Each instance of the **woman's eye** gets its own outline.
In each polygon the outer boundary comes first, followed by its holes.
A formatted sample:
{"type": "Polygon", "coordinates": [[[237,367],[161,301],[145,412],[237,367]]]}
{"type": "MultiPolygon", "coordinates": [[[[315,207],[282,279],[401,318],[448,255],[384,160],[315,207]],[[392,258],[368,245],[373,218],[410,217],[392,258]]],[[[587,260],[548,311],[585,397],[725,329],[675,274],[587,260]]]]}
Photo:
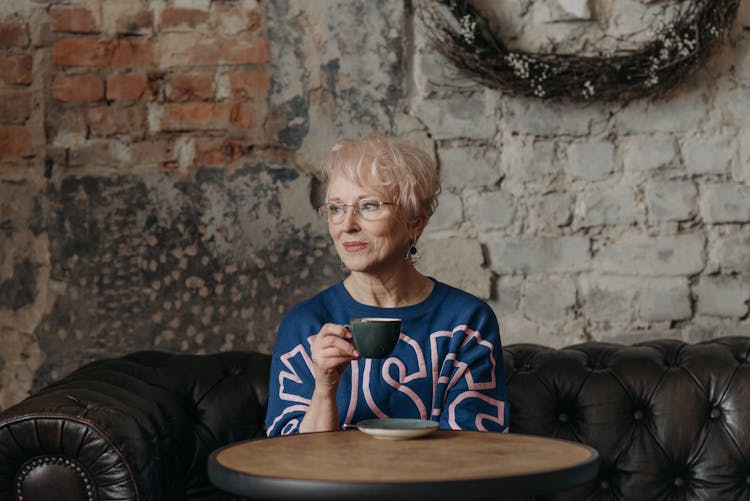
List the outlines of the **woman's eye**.
{"type": "Polygon", "coordinates": [[[373,211],[378,209],[380,205],[378,201],[372,200],[365,200],[361,202],[360,203],[360,210],[367,211],[373,211]]]}
{"type": "Polygon", "coordinates": [[[342,210],[340,205],[336,204],[329,204],[328,207],[328,212],[332,214],[338,214],[342,210]]]}

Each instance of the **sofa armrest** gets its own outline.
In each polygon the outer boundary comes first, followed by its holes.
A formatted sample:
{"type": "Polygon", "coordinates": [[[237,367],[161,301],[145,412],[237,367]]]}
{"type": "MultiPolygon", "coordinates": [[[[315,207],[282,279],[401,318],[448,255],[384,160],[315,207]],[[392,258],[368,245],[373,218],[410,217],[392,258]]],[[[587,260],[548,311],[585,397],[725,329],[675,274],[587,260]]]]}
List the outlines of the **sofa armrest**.
{"type": "Polygon", "coordinates": [[[262,354],[234,352],[208,356],[175,355],[158,352],[140,352],[121,358],[104,360],[87,365],[0,414],[0,499],[21,499],[28,501],[59,498],[54,493],[65,492],[65,500],[119,500],[160,501],[211,498],[218,494],[207,479],[205,468],[207,455],[214,449],[231,442],[262,435],[266,405],[270,357],[262,354]]]}

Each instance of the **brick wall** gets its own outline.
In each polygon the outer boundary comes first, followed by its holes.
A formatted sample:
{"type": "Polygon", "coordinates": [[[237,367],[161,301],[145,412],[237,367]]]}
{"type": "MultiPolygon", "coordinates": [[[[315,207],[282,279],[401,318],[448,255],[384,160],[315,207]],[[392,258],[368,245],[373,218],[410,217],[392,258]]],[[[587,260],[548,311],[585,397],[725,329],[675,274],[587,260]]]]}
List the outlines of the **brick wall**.
{"type": "Polygon", "coordinates": [[[0,155],[5,158],[9,156],[20,157],[28,157],[32,152],[34,144],[44,144],[43,138],[37,137],[30,122],[34,106],[31,89],[33,52],[27,23],[23,19],[11,18],[0,22],[0,155]]]}
{"type": "MultiPolygon", "coordinates": [[[[489,90],[458,73],[434,54],[419,27],[415,30],[414,85],[410,110],[429,128],[440,160],[445,191],[425,236],[429,239],[424,269],[436,274],[452,269],[457,282],[489,299],[499,318],[505,342],[534,342],[561,346],[592,339],[627,343],[662,337],[693,341],[724,335],[750,335],[750,262],[740,257],[750,241],[750,158],[744,141],[750,132],[748,115],[738,110],[750,110],[749,50],[750,2],[741,2],[731,39],[672,93],[660,99],[643,99],[625,103],[576,103],[511,97],[489,90]]],[[[523,2],[518,10],[501,8],[496,13],[509,43],[529,50],[580,51],[583,41],[602,50],[616,47],[617,34],[628,34],[628,41],[644,41],[653,36],[641,15],[652,7],[642,3],[600,2],[608,14],[595,13],[586,1],[560,2],[523,2]]]]}
{"type": "Polygon", "coordinates": [[[238,158],[235,152],[266,141],[261,127],[268,115],[267,105],[270,81],[268,40],[265,35],[264,16],[256,2],[194,2],[203,8],[166,7],[159,11],[148,5],[104,1],[50,5],[26,16],[12,15],[0,22],[0,154],[6,162],[12,157],[42,161],[47,155],[56,167],[97,165],[120,166],[142,161],[164,169],[175,169],[187,176],[205,159],[212,166],[225,166],[238,158]],[[123,159],[121,145],[143,155],[123,159]],[[176,138],[181,137],[181,151],[175,147],[176,138]]]}
{"type": "Polygon", "coordinates": [[[283,204],[280,197],[303,190],[311,181],[295,172],[291,152],[274,138],[276,128],[284,126],[270,111],[271,66],[267,16],[263,5],[255,0],[154,2],[96,0],[32,3],[16,0],[0,6],[0,240],[0,405],[0,409],[21,398],[34,384],[40,385],[102,355],[154,348],[202,352],[244,346],[270,352],[279,312],[318,289],[318,284],[299,284],[293,293],[286,288],[301,269],[314,264],[331,276],[330,253],[302,251],[302,246],[324,247],[319,221],[283,204]]]}
{"type": "Polygon", "coordinates": [[[119,166],[145,163],[155,168],[174,170],[188,177],[204,161],[213,166],[223,167],[237,159],[234,152],[264,141],[261,125],[266,121],[270,79],[267,66],[269,55],[263,15],[255,2],[204,2],[201,8],[183,8],[167,5],[161,11],[143,5],[141,11],[129,3],[101,2],[97,13],[85,5],[54,5],[49,8],[50,48],[50,86],[47,104],[52,119],[48,120],[49,144],[58,147],[56,160],[63,164],[91,165],[92,160],[100,165],[119,166]],[[122,154],[121,145],[142,155],[136,158],[122,154]]]}

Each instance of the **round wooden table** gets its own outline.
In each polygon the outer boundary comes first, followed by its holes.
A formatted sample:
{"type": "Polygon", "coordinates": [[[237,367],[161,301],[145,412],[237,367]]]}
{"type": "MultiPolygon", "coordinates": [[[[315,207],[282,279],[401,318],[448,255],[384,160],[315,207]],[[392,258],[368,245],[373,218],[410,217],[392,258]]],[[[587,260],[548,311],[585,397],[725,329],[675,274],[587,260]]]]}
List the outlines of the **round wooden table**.
{"type": "Polygon", "coordinates": [[[230,445],[213,452],[208,460],[208,474],[213,484],[227,492],[256,499],[380,499],[498,499],[510,496],[531,496],[569,489],[594,479],[598,473],[599,456],[596,450],[577,443],[537,436],[502,433],[439,430],[425,437],[400,441],[380,440],[355,430],[304,434],[258,439],[230,445]]]}

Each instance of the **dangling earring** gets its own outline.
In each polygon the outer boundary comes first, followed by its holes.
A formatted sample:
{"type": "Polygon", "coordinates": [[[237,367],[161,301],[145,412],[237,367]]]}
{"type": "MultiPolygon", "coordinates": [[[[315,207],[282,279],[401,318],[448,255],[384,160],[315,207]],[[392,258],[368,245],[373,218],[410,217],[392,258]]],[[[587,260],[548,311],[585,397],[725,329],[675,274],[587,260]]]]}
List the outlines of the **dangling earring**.
{"type": "Polygon", "coordinates": [[[416,240],[412,239],[410,243],[410,247],[405,258],[408,263],[414,265],[419,262],[420,258],[418,251],[416,247],[416,240]]]}

